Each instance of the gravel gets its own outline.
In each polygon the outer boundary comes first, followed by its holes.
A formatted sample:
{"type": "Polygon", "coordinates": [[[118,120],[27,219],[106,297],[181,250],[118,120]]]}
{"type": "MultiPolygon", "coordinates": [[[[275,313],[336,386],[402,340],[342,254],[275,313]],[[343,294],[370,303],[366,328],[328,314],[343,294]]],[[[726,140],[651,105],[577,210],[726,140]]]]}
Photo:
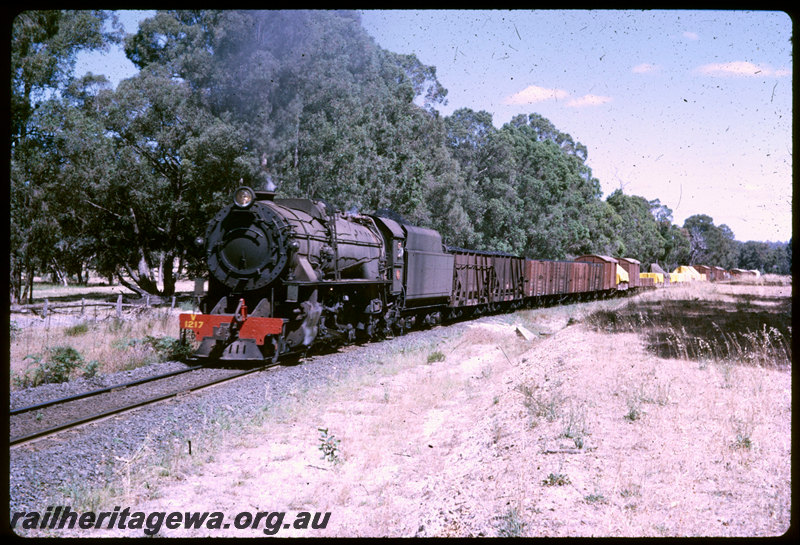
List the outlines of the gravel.
{"type": "Polygon", "coordinates": [[[10,392],[10,410],[28,406],[117,385],[186,368],[186,364],[178,362],[166,362],[164,363],[151,364],[131,370],[108,374],[99,374],[91,378],[80,377],[70,381],[62,383],[44,384],[38,387],[21,389],[10,392]]]}
{"type": "MultiPolygon", "coordinates": [[[[169,447],[174,438],[192,438],[208,427],[208,422],[227,418],[246,420],[255,416],[266,404],[279,406],[293,392],[312,390],[315,384],[324,384],[354,371],[369,372],[382,358],[401,349],[429,346],[460,333],[465,324],[455,324],[410,333],[402,337],[363,345],[353,350],[312,357],[297,365],[278,367],[167,402],[145,407],[74,430],[38,440],[10,450],[10,512],[37,510],[42,511],[49,505],[69,505],[70,496],[104,484],[120,470],[121,460],[131,459],[145,444],[154,451],[149,463],[158,458],[158,451],[169,447]]],[[[81,379],[63,384],[46,385],[12,393],[11,406],[19,406],[132,380],[178,368],[184,364],[169,362],[87,380],[81,379]]]]}

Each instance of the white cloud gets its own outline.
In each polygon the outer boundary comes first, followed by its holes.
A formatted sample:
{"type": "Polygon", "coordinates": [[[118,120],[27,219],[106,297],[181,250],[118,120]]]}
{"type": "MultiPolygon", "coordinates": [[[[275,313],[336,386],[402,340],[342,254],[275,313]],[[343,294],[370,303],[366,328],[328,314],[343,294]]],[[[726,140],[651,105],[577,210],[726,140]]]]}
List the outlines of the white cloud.
{"type": "Polygon", "coordinates": [[[572,100],[567,103],[567,106],[572,107],[578,107],[595,106],[607,103],[613,99],[611,97],[587,94],[582,97],[572,100]]]}
{"type": "Polygon", "coordinates": [[[695,70],[700,74],[712,76],[732,76],[755,77],[780,77],[788,75],[790,72],[786,70],[776,70],[763,66],[759,66],[749,62],[743,61],[735,61],[727,63],[713,63],[700,66],[695,70]]]}
{"type": "Polygon", "coordinates": [[[694,41],[700,40],[698,34],[694,32],[687,31],[683,33],[684,38],[694,41]]]}
{"type": "Polygon", "coordinates": [[[640,74],[646,73],[650,73],[654,72],[658,70],[658,66],[648,63],[642,63],[637,65],[632,68],[632,72],[640,74]]]}
{"type": "MultiPolygon", "coordinates": [[[[553,89],[534,86],[530,86],[525,89],[505,99],[504,104],[514,105],[517,104],[528,104],[547,101],[564,99],[569,97],[569,93],[561,89],[553,89]]],[[[607,103],[611,101],[611,97],[588,94],[578,98],[573,98],[565,104],[569,107],[578,107],[595,106],[607,103]]]]}
{"type": "Polygon", "coordinates": [[[521,91],[503,100],[505,104],[527,104],[541,102],[545,101],[563,99],[569,95],[566,91],[559,89],[550,89],[532,85],[521,91]]]}

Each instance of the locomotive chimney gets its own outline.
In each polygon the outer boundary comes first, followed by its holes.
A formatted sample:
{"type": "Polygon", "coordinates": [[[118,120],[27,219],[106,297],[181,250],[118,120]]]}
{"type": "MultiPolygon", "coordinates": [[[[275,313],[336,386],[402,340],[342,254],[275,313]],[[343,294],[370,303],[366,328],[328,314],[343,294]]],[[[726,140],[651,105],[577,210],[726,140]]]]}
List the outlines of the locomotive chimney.
{"type": "Polygon", "coordinates": [[[261,166],[266,177],[266,181],[262,190],[256,191],[256,196],[258,200],[266,200],[270,201],[274,200],[275,194],[277,190],[277,186],[273,181],[271,176],[267,171],[267,158],[266,153],[263,153],[261,159],[261,166]]]}
{"type": "Polygon", "coordinates": [[[259,200],[273,201],[275,197],[277,186],[272,180],[271,176],[267,174],[267,182],[264,184],[263,189],[255,191],[256,199],[259,200]]]}

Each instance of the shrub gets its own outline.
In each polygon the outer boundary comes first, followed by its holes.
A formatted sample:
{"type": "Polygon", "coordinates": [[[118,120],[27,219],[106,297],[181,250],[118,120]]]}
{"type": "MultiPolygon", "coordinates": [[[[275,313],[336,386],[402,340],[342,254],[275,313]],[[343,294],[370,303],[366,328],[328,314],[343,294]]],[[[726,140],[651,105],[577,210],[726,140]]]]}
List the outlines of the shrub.
{"type": "Polygon", "coordinates": [[[754,423],[752,417],[743,419],[732,417],[731,420],[732,421],[735,433],[735,439],[730,446],[735,450],[743,449],[745,450],[749,450],[753,448],[752,436],[755,424],[754,423]]]}
{"type": "Polygon", "coordinates": [[[732,449],[752,449],[752,441],[748,435],[742,433],[738,433],[735,440],[732,445],[732,449]]]}
{"type": "Polygon", "coordinates": [[[27,369],[23,375],[15,375],[13,379],[16,385],[22,387],[33,387],[48,383],[60,383],[68,381],[72,371],[84,365],[84,358],[77,350],[68,346],[57,346],[48,350],[46,360],[39,354],[28,354],[23,360],[32,360],[34,364],[33,369],[27,369]]]}
{"type": "Polygon", "coordinates": [[[92,360],[85,365],[83,372],[83,376],[86,378],[91,378],[96,375],[99,368],[100,363],[96,360],[92,360]]]}
{"type": "Polygon", "coordinates": [[[563,474],[557,473],[550,473],[547,478],[542,481],[543,486],[561,486],[566,485],[571,483],[569,477],[563,474]]]}
{"type": "Polygon", "coordinates": [[[609,502],[602,493],[596,492],[595,493],[584,496],[584,501],[588,504],[605,504],[609,502]]]}
{"type": "Polygon", "coordinates": [[[80,367],[84,364],[84,358],[77,350],[69,346],[57,346],[49,350],[48,364],[46,367],[47,378],[44,382],[54,382],[58,383],[68,381],[72,371],[80,367]]]}
{"type": "Polygon", "coordinates": [[[524,384],[519,384],[515,389],[519,391],[523,394],[523,405],[527,408],[529,419],[529,427],[534,429],[538,424],[538,418],[544,418],[549,422],[553,422],[558,418],[563,400],[558,391],[551,391],[548,397],[542,393],[537,392],[536,387],[532,388],[524,384]]]}
{"type": "Polygon", "coordinates": [[[441,351],[437,350],[428,355],[427,359],[427,363],[440,362],[445,360],[445,355],[441,351]]]}
{"type": "Polygon", "coordinates": [[[184,360],[193,354],[194,350],[191,344],[183,342],[181,339],[165,336],[158,338],[148,336],[145,340],[154,339],[152,346],[162,355],[171,360],[184,360]]]}
{"type": "Polygon", "coordinates": [[[586,421],[586,410],[582,407],[573,407],[571,406],[564,419],[564,428],[563,435],[564,437],[573,439],[575,446],[580,449],[584,447],[584,439],[588,432],[586,421]]]}
{"type": "Polygon", "coordinates": [[[511,508],[501,519],[501,523],[498,528],[498,537],[518,537],[522,536],[526,525],[522,520],[515,508],[511,508]]]}
{"type": "Polygon", "coordinates": [[[318,428],[320,435],[320,441],[319,450],[321,450],[323,454],[322,458],[327,460],[332,463],[339,463],[339,446],[340,440],[335,438],[333,434],[329,434],[328,428],[318,428]]]}
{"type": "Polygon", "coordinates": [[[86,322],[82,322],[66,328],[65,331],[65,335],[72,337],[82,335],[88,332],[90,326],[86,322]]]}
{"type": "Polygon", "coordinates": [[[628,401],[628,412],[623,417],[631,421],[635,421],[639,420],[643,416],[643,412],[641,408],[640,401],[638,398],[630,398],[628,401]]]}

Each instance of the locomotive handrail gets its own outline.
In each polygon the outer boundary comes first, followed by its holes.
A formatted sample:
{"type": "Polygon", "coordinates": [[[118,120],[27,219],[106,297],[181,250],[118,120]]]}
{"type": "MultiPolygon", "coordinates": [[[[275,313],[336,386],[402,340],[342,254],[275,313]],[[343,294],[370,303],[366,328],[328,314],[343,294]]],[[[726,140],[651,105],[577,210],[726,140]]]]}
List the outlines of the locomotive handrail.
{"type": "Polygon", "coordinates": [[[332,280],[328,279],[316,280],[282,280],[283,285],[290,286],[288,285],[307,286],[321,285],[330,286],[352,284],[391,284],[392,280],[380,279],[361,279],[355,278],[353,279],[348,279],[332,280]]]}
{"type": "MultiPolygon", "coordinates": [[[[330,213],[328,217],[330,227],[329,230],[331,242],[331,248],[333,252],[334,277],[337,281],[341,280],[341,274],[339,264],[338,237],[336,225],[336,212],[330,213]]],[[[326,211],[330,210],[330,208],[326,206],[326,211]]]]}

